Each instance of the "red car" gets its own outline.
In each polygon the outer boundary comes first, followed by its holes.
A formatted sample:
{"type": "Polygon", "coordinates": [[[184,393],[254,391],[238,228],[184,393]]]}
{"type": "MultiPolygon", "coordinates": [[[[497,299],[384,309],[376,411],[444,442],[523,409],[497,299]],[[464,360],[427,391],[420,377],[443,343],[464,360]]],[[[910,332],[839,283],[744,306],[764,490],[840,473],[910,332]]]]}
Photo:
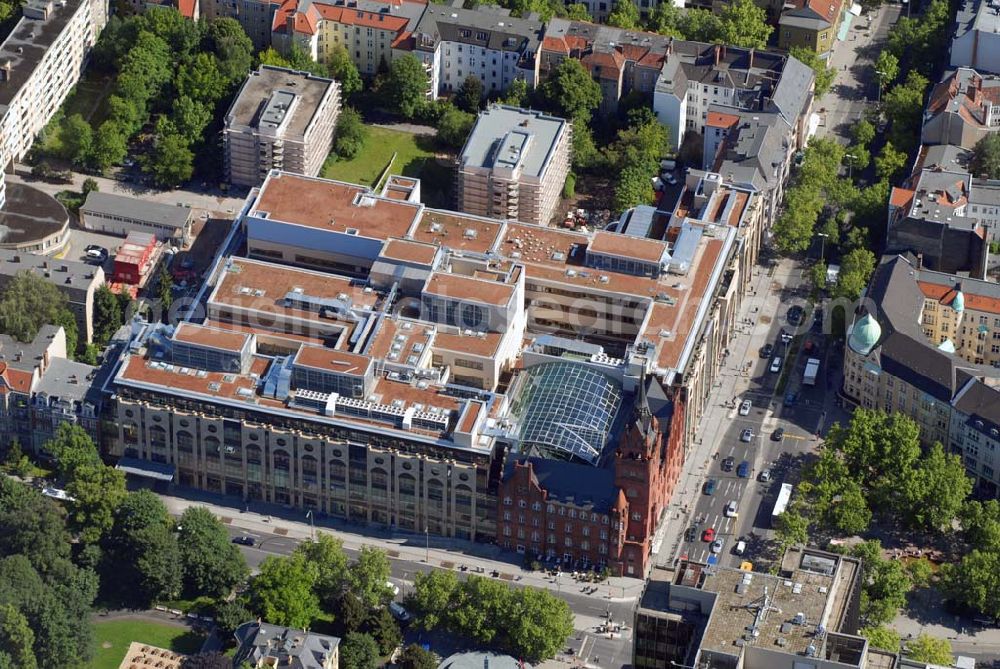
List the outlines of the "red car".
{"type": "Polygon", "coordinates": [[[702,537],[702,541],[707,542],[712,542],[715,538],[715,532],[714,528],[710,527],[703,532],[702,537]]]}

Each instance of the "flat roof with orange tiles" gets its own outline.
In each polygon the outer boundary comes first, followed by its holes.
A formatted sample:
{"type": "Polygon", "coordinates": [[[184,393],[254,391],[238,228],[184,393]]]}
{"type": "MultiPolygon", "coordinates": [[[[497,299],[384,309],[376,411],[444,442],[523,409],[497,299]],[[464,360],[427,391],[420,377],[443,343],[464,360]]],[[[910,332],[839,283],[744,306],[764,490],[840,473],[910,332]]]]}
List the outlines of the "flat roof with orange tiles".
{"type": "Polygon", "coordinates": [[[515,287],[509,284],[493,281],[483,280],[461,275],[443,272],[433,272],[428,279],[423,292],[446,298],[467,301],[472,301],[501,306],[507,305],[513,296],[515,287]]]}
{"type": "MultiPolygon", "coordinates": [[[[252,397],[258,382],[249,375],[236,375],[190,369],[185,373],[180,373],[181,368],[173,365],[170,371],[164,364],[142,358],[137,355],[132,355],[127,357],[119,372],[119,381],[132,381],[168,389],[174,394],[196,393],[207,396],[237,400],[245,399],[237,392],[242,390],[252,397]],[[200,371],[202,375],[196,375],[200,371]]],[[[249,373],[262,378],[272,359],[263,356],[254,356],[249,373]]]]}
{"type": "Polygon", "coordinates": [[[342,233],[350,229],[357,230],[360,236],[379,239],[405,236],[421,213],[421,205],[378,197],[366,187],[281,172],[266,178],[251,212],[266,212],[271,220],[342,233]]]}
{"type": "Polygon", "coordinates": [[[439,248],[431,244],[395,238],[387,241],[380,254],[384,257],[431,266],[439,248]]]}
{"type": "Polygon", "coordinates": [[[589,252],[628,258],[633,258],[653,263],[661,261],[666,253],[667,247],[663,242],[652,239],[635,237],[604,231],[598,231],[594,236],[588,248],[589,252]]]}
{"type": "Polygon", "coordinates": [[[737,227],[742,219],[743,214],[749,201],[750,193],[737,190],[732,192],[735,197],[735,203],[732,207],[728,224],[733,227],[737,227]]]}
{"type": "Polygon", "coordinates": [[[405,362],[409,355],[420,354],[430,346],[433,335],[434,326],[417,322],[383,318],[366,352],[371,357],[382,360],[387,359],[391,362],[405,362]],[[395,344],[398,344],[396,360],[391,360],[390,355],[395,344]]]}
{"type": "Polygon", "coordinates": [[[178,325],[174,335],[174,340],[182,342],[234,352],[239,352],[243,350],[252,335],[244,333],[239,333],[212,328],[187,322],[183,322],[178,325]]]}
{"type": "Polygon", "coordinates": [[[711,239],[701,245],[695,259],[692,263],[692,274],[684,278],[685,287],[682,291],[670,288],[663,291],[675,300],[673,305],[660,301],[654,303],[645,330],[645,338],[657,345],[657,366],[666,369],[678,369],[682,362],[682,353],[697,323],[697,314],[706,299],[710,299],[708,287],[725,244],[723,239],[711,239]],[[670,332],[670,337],[660,336],[660,332],[670,332]]]}
{"type": "Polygon", "coordinates": [[[543,280],[579,287],[590,292],[622,293],[653,298],[660,290],[660,284],[654,279],[589,268],[583,265],[585,250],[589,240],[584,234],[512,222],[499,249],[500,254],[510,258],[512,253],[518,253],[521,257],[516,261],[525,264],[526,278],[543,280]]]}
{"type": "MultiPolygon", "coordinates": [[[[355,307],[375,311],[382,297],[375,290],[366,290],[364,283],[346,277],[245,258],[232,257],[227,268],[223,269],[218,286],[210,297],[211,302],[270,312],[298,311],[284,306],[285,295],[299,287],[304,294],[314,297],[332,299],[347,295],[355,307]],[[263,291],[263,295],[257,295],[257,291],[263,291]]],[[[310,314],[306,317],[316,318],[318,314],[310,314]]]]}
{"type": "Polygon", "coordinates": [[[425,209],[419,222],[413,231],[412,238],[419,241],[447,247],[455,251],[464,251],[483,254],[493,248],[502,233],[505,224],[500,221],[476,217],[470,215],[440,210],[425,209]]]}
{"type": "Polygon", "coordinates": [[[435,336],[431,348],[460,353],[465,353],[482,357],[495,357],[504,334],[494,332],[468,335],[457,333],[449,333],[438,331],[435,336]]]}
{"type": "Polygon", "coordinates": [[[714,111],[708,111],[705,125],[709,127],[729,128],[739,123],[740,118],[738,115],[714,111]]]}
{"type": "Polygon", "coordinates": [[[299,350],[294,359],[295,365],[343,374],[358,376],[364,376],[373,363],[372,358],[366,356],[320,346],[303,345],[299,350]]]}
{"type": "MultiPolygon", "coordinates": [[[[321,346],[328,344],[330,338],[323,339],[319,337],[287,332],[265,330],[258,327],[207,319],[204,324],[209,327],[239,333],[254,334],[257,338],[259,351],[264,343],[279,341],[290,349],[297,350],[302,343],[321,346]]],[[[340,337],[340,341],[348,341],[351,330],[347,330],[345,335],[340,337]]]]}
{"type": "Polygon", "coordinates": [[[445,395],[434,387],[420,388],[409,383],[382,377],[377,382],[370,397],[374,401],[384,404],[390,404],[395,400],[402,401],[407,408],[416,405],[423,405],[423,410],[434,407],[448,411],[456,412],[462,407],[462,401],[457,398],[445,395]]]}
{"type": "Polygon", "coordinates": [[[484,409],[484,403],[477,401],[470,401],[463,417],[457,429],[460,432],[471,432],[474,428],[480,416],[484,409]]]}

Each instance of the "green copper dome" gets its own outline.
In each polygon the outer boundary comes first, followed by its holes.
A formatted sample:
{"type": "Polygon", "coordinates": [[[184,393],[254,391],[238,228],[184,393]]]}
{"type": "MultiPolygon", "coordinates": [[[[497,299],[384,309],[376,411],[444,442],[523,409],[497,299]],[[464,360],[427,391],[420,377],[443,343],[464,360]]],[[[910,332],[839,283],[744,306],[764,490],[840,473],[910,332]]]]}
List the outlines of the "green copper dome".
{"type": "Polygon", "coordinates": [[[875,318],[869,314],[865,314],[862,318],[856,321],[850,335],[848,342],[852,350],[862,355],[867,355],[875,346],[878,342],[881,336],[881,328],[875,318]]]}
{"type": "Polygon", "coordinates": [[[953,310],[960,313],[964,311],[964,295],[961,290],[957,292],[951,304],[953,310]]]}

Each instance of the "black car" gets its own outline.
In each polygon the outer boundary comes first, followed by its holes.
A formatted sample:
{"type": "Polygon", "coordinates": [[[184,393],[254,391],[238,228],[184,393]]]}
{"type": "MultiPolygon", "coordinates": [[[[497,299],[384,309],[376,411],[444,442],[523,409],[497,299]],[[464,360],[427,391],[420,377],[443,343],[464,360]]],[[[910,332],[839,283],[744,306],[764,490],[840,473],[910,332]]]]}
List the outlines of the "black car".
{"type": "Polygon", "coordinates": [[[734,464],[734,457],[727,457],[722,461],[721,466],[724,471],[732,471],[734,464]]]}
{"type": "Polygon", "coordinates": [[[774,344],[768,343],[761,347],[759,353],[759,357],[763,359],[767,359],[771,357],[773,353],[774,349],[774,344]]]}
{"type": "Polygon", "coordinates": [[[773,431],[771,436],[772,440],[778,442],[782,442],[784,437],[785,432],[784,428],[780,427],[773,431]]]}
{"type": "Polygon", "coordinates": [[[794,327],[800,326],[804,313],[804,309],[800,306],[796,305],[789,308],[787,314],[788,322],[794,327]]]}
{"type": "Polygon", "coordinates": [[[684,539],[688,542],[692,542],[696,540],[697,534],[697,527],[691,525],[685,532],[684,539]]]}
{"type": "Polygon", "coordinates": [[[237,536],[232,539],[232,543],[251,547],[255,545],[256,541],[253,537],[245,535],[241,536],[237,536]]]}

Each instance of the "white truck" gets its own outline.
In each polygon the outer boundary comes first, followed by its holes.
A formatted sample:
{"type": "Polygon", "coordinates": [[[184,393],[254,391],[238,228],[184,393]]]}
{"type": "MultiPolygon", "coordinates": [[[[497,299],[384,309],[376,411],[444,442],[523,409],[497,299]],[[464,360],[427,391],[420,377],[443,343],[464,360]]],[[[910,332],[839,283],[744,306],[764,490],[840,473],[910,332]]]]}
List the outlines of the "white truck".
{"type": "Polygon", "coordinates": [[[815,358],[808,358],[803,376],[803,384],[811,386],[815,385],[820,367],[820,360],[815,358]]]}

